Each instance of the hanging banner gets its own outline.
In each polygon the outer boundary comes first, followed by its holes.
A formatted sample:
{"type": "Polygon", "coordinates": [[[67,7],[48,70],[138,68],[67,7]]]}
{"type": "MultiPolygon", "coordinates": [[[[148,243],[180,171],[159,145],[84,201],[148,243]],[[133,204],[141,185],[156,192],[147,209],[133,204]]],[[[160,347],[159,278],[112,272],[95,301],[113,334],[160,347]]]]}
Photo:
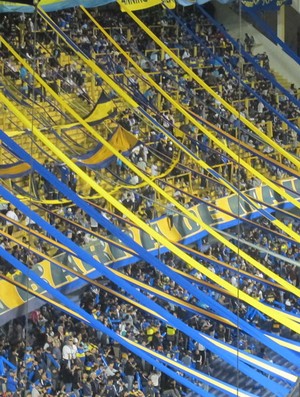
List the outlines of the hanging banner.
{"type": "Polygon", "coordinates": [[[163,2],[163,3],[166,7],[170,9],[174,9],[176,7],[176,3],[175,0],[166,0],[164,1],[163,2]]]}
{"type": "Polygon", "coordinates": [[[122,5],[127,6],[125,7],[131,11],[136,11],[146,9],[157,5],[162,4],[162,0],[120,0],[119,3],[122,12],[123,11],[124,12],[122,5]]]}
{"type": "Polygon", "coordinates": [[[8,164],[0,165],[0,179],[9,179],[22,177],[28,175],[31,171],[31,166],[23,161],[19,161],[11,164],[8,164]]]}

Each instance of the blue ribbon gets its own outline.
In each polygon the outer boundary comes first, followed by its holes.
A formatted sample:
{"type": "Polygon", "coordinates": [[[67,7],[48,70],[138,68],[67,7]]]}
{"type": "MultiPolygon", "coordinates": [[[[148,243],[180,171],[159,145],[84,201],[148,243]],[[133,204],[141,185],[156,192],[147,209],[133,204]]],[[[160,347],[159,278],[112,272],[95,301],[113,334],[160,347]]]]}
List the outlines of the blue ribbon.
{"type": "Polygon", "coordinates": [[[8,366],[8,367],[14,371],[18,370],[16,369],[18,368],[14,365],[8,360],[5,357],[1,356],[0,357],[0,375],[4,375],[5,373],[5,369],[4,364],[8,366]]]}
{"type": "MultiPolygon", "coordinates": [[[[146,260],[161,271],[168,275],[170,278],[174,278],[184,286],[184,288],[194,293],[200,300],[209,299],[209,298],[181,276],[174,272],[163,264],[156,258],[151,255],[128,236],[125,234],[109,221],[82,200],[71,190],[63,184],[53,175],[36,161],[27,153],[21,148],[10,138],[6,136],[4,132],[0,132],[3,137],[3,141],[7,140],[18,152],[26,160],[30,161],[35,169],[55,186],[66,194],[67,192],[71,200],[86,211],[113,234],[125,242],[130,247],[139,253],[146,260]]],[[[10,196],[9,200],[14,199],[18,201],[18,204],[23,206],[25,211],[29,211],[37,223],[39,223],[49,232],[49,228],[53,230],[54,229],[54,235],[59,234],[63,240],[65,245],[69,247],[72,250],[78,253],[78,250],[83,251],[84,256],[83,260],[88,263],[90,263],[88,259],[86,259],[86,252],[77,246],[27,207],[16,198],[6,191],[10,196]]],[[[218,304],[221,313],[233,322],[242,321],[222,305],[218,304]]],[[[245,326],[249,329],[248,333],[252,336],[255,331],[258,332],[257,339],[262,341],[264,337],[260,330],[258,331],[245,322],[245,326]]],[[[95,268],[101,271],[99,268],[98,263],[92,258],[95,268]]],[[[209,304],[211,306],[216,306],[216,302],[212,299],[209,304]],[[214,301],[215,305],[211,305],[214,301]]],[[[276,351],[278,351],[278,346],[275,342],[272,347],[276,351]]],[[[266,337],[265,340],[266,344],[270,345],[270,340],[266,337]]],[[[295,356],[291,358],[292,362],[295,360],[295,356]]],[[[82,259],[82,255],[77,255],[78,257],[82,259]]],[[[159,313],[165,318],[165,314],[159,313]]],[[[286,357],[286,351],[283,356],[286,357]]],[[[154,312],[157,309],[153,308],[154,312]]],[[[104,266],[104,270],[107,270],[104,266]]],[[[109,274],[108,278],[111,278],[109,274]]]]}
{"type": "MultiPolygon", "coordinates": [[[[105,333],[126,347],[130,346],[129,349],[143,358],[150,363],[168,374],[165,370],[165,366],[163,370],[159,365],[154,365],[152,360],[157,363],[157,357],[153,355],[149,352],[147,353],[132,345],[109,328],[105,327],[102,323],[97,320],[91,315],[86,312],[76,304],[72,302],[72,301],[47,283],[41,278],[29,269],[4,249],[5,248],[0,247],[0,252],[2,252],[4,258],[43,289],[47,288],[49,293],[57,299],[64,303],[66,307],[85,318],[85,320],[71,313],[65,308],[65,312],[73,317],[85,322],[89,326],[93,325],[93,327],[105,333]]],[[[209,384],[215,388],[223,391],[224,389],[220,386],[218,387],[214,382],[214,378],[204,375],[209,379],[204,382],[209,384]]],[[[180,371],[195,379],[199,379],[198,377],[190,373],[188,367],[186,370],[180,367],[180,371]]],[[[184,384],[183,380],[186,380],[179,375],[175,377],[171,375],[177,382],[184,384]]],[[[170,362],[166,361],[166,363],[175,369],[179,370],[174,361],[170,362]]],[[[206,397],[212,397],[211,393],[207,393],[203,390],[200,394],[206,397]]],[[[250,397],[255,397],[254,394],[243,391],[245,393],[250,397]]],[[[226,383],[218,380],[217,381],[222,385],[226,386],[226,383]]],[[[230,395],[236,396],[235,392],[231,393],[227,391],[230,395]]],[[[197,389],[196,385],[194,391],[199,393],[199,389],[197,389]]],[[[164,357],[162,357],[162,361],[164,361],[164,357]]]]}
{"type": "MultiPolygon", "coordinates": [[[[111,271],[101,264],[52,226],[29,208],[4,188],[0,186],[0,193],[9,201],[26,214],[44,229],[51,235],[58,239],[70,249],[76,253],[80,259],[94,267],[107,277],[130,293],[147,306],[160,315],[165,318],[167,322],[188,335],[205,346],[210,350],[221,357],[232,365],[236,366],[236,358],[231,355],[216,348],[214,344],[206,340],[197,332],[172,315],[139,292],[128,283],[115,276],[111,271]]],[[[0,129],[0,135],[3,140],[14,148],[19,155],[26,161],[31,163],[33,168],[36,170],[54,186],[65,195],[71,199],[74,203],[80,207],[99,223],[126,244],[145,260],[163,272],[176,280],[188,290],[200,299],[205,295],[195,288],[186,280],[178,275],[174,276],[173,272],[147,251],[119,229],[83,200],[35,160],[2,131],[0,129]]],[[[270,380],[261,374],[252,369],[242,362],[239,362],[239,369],[246,374],[250,376],[258,382],[265,385],[279,393],[279,387],[277,383],[270,380]]],[[[273,350],[282,352],[284,358],[289,354],[294,357],[294,354],[283,348],[279,348],[278,344],[271,341],[260,333],[258,339],[270,346],[273,342],[273,350]]],[[[251,327],[251,332],[253,336],[253,327],[251,327]]],[[[292,362],[295,362],[295,358],[293,358],[292,362]]],[[[283,394],[285,390],[281,390],[283,394]]]]}
{"type": "MultiPolygon", "coordinates": [[[[9,253],[4,248],[0,247],[1,256],[24,274],[42,288],[46,290],[56,299],[62,302],[65,307],[68,308],[82,317],[77,317],[75,314],[71,314],[66,308],[65,312],[69,314],[90,326],[106,334],[137,355],[143,358],[148,362],[170,376],[178,382],[184,385],[200,395],[204,397],[213,397],[213,395],[205,391],[199,387],[193,384],[185,378],[172,371],[151,356],[147,353],[131,344],[109,328],[105,326],[84,310],[70,299],[66,297],[60,292],[54,288],[9,253]]],[[[190,373],[189,375],[193,377],[190,373]]]]}

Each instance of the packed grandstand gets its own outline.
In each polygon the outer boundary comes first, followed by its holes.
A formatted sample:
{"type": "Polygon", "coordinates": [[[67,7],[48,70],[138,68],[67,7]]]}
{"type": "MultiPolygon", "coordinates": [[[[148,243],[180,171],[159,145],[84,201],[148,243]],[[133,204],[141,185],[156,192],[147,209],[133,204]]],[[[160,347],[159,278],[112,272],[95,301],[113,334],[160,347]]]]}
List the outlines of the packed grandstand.
{"type": "Polygon", "coordinates": [[[56,9],[58,2],[47,1],[45,6],[0,5],[1,80],[0,101],[1,182],[0,304],[0,395],[18,397],[80,397],[121,396],[160,397],[287,396],[299,389],[300,319],[299,261],[300,209],[299,159],[300,93],[294,83],[284,87],[277,79],[267,53],[255,51],[255,39],[250,34],[236,41],[214,17],[212,6],[176,6],[171,1],[135,12],[131,8],[140,2],[115,3],[86,9],[82,4],[72,8],[56,9]]]}

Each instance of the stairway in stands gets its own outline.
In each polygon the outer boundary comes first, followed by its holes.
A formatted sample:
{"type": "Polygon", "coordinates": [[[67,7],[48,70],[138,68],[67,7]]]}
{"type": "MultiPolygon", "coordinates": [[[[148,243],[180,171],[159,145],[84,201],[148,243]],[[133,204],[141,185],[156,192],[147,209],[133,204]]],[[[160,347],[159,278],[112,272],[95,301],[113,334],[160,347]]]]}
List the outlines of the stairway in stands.
{"type": "MultiPolygon", "coordinates": [[[[273,393],[259,385],[253,380],[248,377],[241,372],[237,372],[236,368],[234,368],[222,360],[218,358],[214,358],[211,362],[209,368],[208,365],[204,367],[202,371],[220,380],[233,385],[253,394],[260,397],[275,397],[273,393]]],[[[282,366],[292,371],[297,371],[297,366],[288,363],[285,359],[274,352],[268,349],[268,356],[270,361],[277,364],[282,366]]],[[[211,389],[210,392],[212,392],[214,396],[219,397],[227,397],[228,395],[222,392],[217,390],[211,389]]],[[[277,382],[286,387],[290,387],[284,380],[277,382]]]]}
{"type": "Polygon", "coordinates": [[[239,22],[239,15],[234,11],[234,7],[232,6],[220,4],[219,2],[214,2],[215,10],[215,19],[224,26],[230,35],[236,39],[240,39],[243,43],[244,37],[246,32],[255,38],[255,45],[253,49],[254,56],[255,54],[267,52],[270,62],[270,66],[274,65],[278,73],[297,86],[299,85],[299,65],[276,45],[272,42],[256,29],[255,29],[253,25],[243,19],[242,20],[241,26],[239,22]]]}
{"type": "Polygon", "coordinates": [[[271,73],[273,74],[275,78],[282,86],[288,90],[289,90],[291,86],[291,82],[289,81],[287,77],[285,77],[280,73],[279,72],[272,69],[271,68],[271,73]]]}

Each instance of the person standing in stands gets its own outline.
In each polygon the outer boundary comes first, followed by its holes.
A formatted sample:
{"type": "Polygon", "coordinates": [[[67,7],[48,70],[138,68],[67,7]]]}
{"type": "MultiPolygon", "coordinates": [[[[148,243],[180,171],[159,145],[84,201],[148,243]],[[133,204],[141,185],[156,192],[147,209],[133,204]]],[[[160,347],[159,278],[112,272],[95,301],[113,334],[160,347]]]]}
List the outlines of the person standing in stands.
{"type": "Polygon", "coordinates": [[[72,368],[72,364],[76,358],[77,348],[73,343],[73,338],[71,337],[69,337],[63,347],[62,352],[62,356],[63,360],[66,364],[68,368],[72,368]]]}
{"type": "Polygon", "coordinates": [[[274,320],[273,320],[271,324],[271,332],[275,334],[280,335],[281,331],[281,325],[278,321],[274,320]]]}
{"type": "MultiPolygon", "coordinates": [[[[8,204],[4,203],[0,203],[0,214],[5,215],[8,210],[8,204]]],[[[2,218],[0,218],[0,222],[3,226],[5,224],[5,220],[2,218]]]]}
{"type": "Polygon", "coordinates": [[[100,394],[101,397],[115,397],[119,394],[117,394],[117,390],[114,384],[114,379],[112,378],[108,378],[106,386],[103,388],[100,394]]]}
{"type": "MultiPolygon", "coordinates": [[[[19,218],[14,209],[9,205],[8,205],[7,209],[9,210],[6,212],[6,216],[11,219],[17,222],[19,222],[19,218]]],[[[7,230],[8,234],[12,235],[13,231],[13,229],[14,225],[12,223],[7,220],[6,222],[7,228],[7,230]]]]}
{"type": "Polygon", "coordinates": [[[134,357],[129,357],[126,363],[124,368],[124,372],[126,376],[127,382],[127,387],[128,391],[131,391],[133,386],[134,379],[136,372],[136,365],[134,361],[134,357]]]}
{"type": "Polygon", "coordinates": [[[157,393],[156,395],[157,390],[155,388],[151,379],[149,379],[146,387],[145,388],[145,392],[144,390],[145,397],[156,397],[157,393]]]}
{"type": "Polygon", "coordinates": [[[145,397],[144,393],[139,389],[139,387],[138,382],[134,382],[133,387],[133,388],[129,393],[125,392],[124,397],[145,397]]]}
{"type": "Polygon", "coordinates": [[[174,209],[174,204],[170,203],[168,203],[166,207],[166,212],[168,223],[169,228],[172,229],[174,221],[173,220],[174,214],[173,207],[174,209]]]}
{"type": "Polygon", "coordinates": [[[176,341],[177,343],[176,339],[178,339],[178,334],[177,329],[172,326],[169,324],[167,324],[166,329],[166,338],[168,342],[171,342],[177,344],[176,341]]]}
{"type": "Polygon", "coordinates": [[[81,395],[84,397],[92,397],[93,394],[92,387],[89,377],[90,376],[86,373],[83,373],[82,377],[81,388],[81,395]]]}

